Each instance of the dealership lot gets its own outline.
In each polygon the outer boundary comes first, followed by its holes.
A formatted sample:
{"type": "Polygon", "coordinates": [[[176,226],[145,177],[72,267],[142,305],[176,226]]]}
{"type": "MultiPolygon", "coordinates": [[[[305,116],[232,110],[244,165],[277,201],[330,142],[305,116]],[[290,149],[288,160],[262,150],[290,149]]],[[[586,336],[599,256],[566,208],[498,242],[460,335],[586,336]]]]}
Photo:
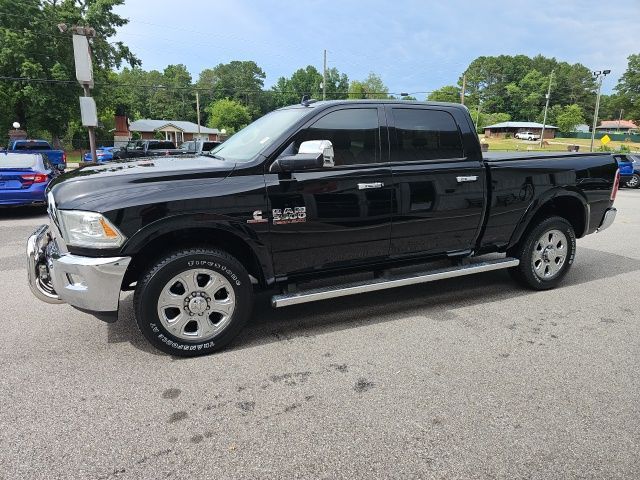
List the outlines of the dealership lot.
{"type": "Polygon", "coordinates": [[[640,282],[640,191],[622,190],[617,198],[618,217],[611,229],[578,241],[577,259],[562,288],[547,292],[530,292],[515,286],[505,271],[272,311],[265,296],[255,307],[252,323],[229,350],[207,357],[182,360],[158,353],[142,338],[133,320],[131,295],[123,296],[119,322],[107,325],[68,306],[47,305],[36,300],[27,287],[23,253],[26,236],[47,219],[41,211],[8,210],[0,212],[0,267],[2,343],[0,354],[0,477],[13,478],[370,478],[640,478],[640,333],[638,289],[640,282]]]}

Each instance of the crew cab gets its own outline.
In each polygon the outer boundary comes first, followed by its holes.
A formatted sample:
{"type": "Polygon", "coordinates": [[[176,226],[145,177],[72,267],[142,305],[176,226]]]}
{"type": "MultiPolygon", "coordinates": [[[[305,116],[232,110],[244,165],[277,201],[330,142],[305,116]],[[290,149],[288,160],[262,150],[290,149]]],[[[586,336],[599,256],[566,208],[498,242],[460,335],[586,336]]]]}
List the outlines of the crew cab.
{"type": "Polygon", "coordinates": [[[50,163],[56,168],[63,171],[66,167],[67,159],[66,153],[62,150],[53,149],[50,143],[45,140],[33,139],[29,139],[25,140],[14,140],[9,143],[7,151],[12,152],[26,154],[38,154],[45,155],[50,163]]]}
{"type": "Polygon", "coordinates": [[[372,100],[313,102],[305,100],[302,104],[279,109],[255,121],[209,153],[199,157],[160,157],[81,168],[57,178],[48,191],[50,224],[41,226],[27,241],[28,279],[35,296],[50,303],[66,303],[110,322],[117,318],[121,291],[133,290],[136,322],[146,338],[161,351],[184,356],[207,354],[228,345],[248,321],[256,292],[270,291],[274,308],[506,268],[522,284],[537,291],[557,287],[575,260],[576,239],[610,227],[617,213],[613,205],[620,179],[614,158],[607,153],[484,157],[467,107],[450,103],[372,100]]]}
{"type": "Polygon", "coordinates": [[[155,156],[162,156],[179,155],[184,154],[184,151],[177,149],[175,145],[172,141],[156,140],[136,140],[130,142],[122,148],[113,152],[113,159],[118,159],[137,158],[155,156]]]}
{"type": "Polygon", "coordinates": [[[530,131],[526,131],[522,132],[518,132],[515,134],[515,138],[520,139],[531,141],[539,140],[540,139],[540,135],[530,131]]]}

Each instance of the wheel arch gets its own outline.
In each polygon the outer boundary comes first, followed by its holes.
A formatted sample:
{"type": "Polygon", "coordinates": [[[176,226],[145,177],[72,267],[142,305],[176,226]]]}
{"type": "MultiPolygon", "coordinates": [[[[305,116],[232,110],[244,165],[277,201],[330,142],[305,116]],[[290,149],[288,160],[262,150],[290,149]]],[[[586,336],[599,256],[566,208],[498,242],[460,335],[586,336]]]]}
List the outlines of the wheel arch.
{"type": "Polygon", "coordinates": [[[518,245],[526,231],[543,219],[552,216],[559,216],[565,218],[573,227],[577,238],[583,237],[589,231],[589,224],[590,210],[588,202],[580,192],[567,189],[555,189],[548,192],[530,206],[520,220],[510,240],[508,247],[510,249],[518,245]]]}
{"type": "Polygon", "coordinates": [[[131,289],[131,285],[155,262],[166,253],[180,248],[199,247],[211,247],[221,249],[236,258],[245,268],[250,275],[256,279],[260,287],[265,287],[273,282],[273,273],[266,247],[259,242],[257,238],[251,238],[236,230],[226,223],[207,227],[191,226],[180,228],[169,228],[165,226],[141,233],[131,238],[127,249],[124,253],[132,257],[124,277],[122,286],[124,290],[131,289]]]}

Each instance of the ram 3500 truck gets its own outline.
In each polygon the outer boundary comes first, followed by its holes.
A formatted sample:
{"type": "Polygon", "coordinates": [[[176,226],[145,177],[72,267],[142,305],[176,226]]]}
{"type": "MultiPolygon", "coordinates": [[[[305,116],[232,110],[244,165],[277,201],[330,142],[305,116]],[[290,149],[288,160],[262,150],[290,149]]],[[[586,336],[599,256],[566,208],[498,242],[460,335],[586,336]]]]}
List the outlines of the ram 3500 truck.
{"type": "Polygon", "coordinates": [[[27,241],[28,277],[34,295],[47,302],[68,304],[108,321],[117,319],[121,291],[134,290],[135,317],[140,330],[153,345],[170,354],[189,356],[209,353],[228,345],[249,319],[255,292],[271,291],[274,308],[506,268],[524,285],[541,291],[557,286],[574,262],[576,239],[609,227],[617,214],[613,205],[619,182],[616,162],[609,154],[570,154],[484,158],[467,108],[457,104],[398,101],[305,101],[300,105],[279,109],[252,123],[205,156],[192,158],[158,157],[82,168],[58,177],[49,190],[50,224],[41,226],[27,241]],[[411,273],[393,267],[424,264],[424,270],[411,273]],[[359,273],[361,281],[341,284],[345,274],[359,273]],[[304,285],[323,276],[324,286],[304,285]],[[447,263],[442,269],[432,266],[435,260],[447,263]]]}

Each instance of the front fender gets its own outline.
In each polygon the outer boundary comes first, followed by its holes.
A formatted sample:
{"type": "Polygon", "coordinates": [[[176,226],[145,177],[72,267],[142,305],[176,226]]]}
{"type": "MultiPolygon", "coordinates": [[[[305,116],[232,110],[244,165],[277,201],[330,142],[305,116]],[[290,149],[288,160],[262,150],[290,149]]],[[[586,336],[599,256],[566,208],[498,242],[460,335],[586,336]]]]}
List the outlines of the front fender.
{"type": "Polygon", "coordinates": [[[218,235],[227,239],[231,238],[235,242],[241,242],[250,250],[261,267],[264,278],[268,284],[274,276],[270,253],[270,248],[266,241],[268,233],[268,227],[266,223],[263,231],[252,227],[238,219],[228,216],[210,213],[191,213],[171,216],[160,219],[146,225],[131,236],[121,250],[122,254],[134,257],[151,243],[161,241],[164,236],[178,235],[191,241],[195,244],[210,241],[218,235]]]}

